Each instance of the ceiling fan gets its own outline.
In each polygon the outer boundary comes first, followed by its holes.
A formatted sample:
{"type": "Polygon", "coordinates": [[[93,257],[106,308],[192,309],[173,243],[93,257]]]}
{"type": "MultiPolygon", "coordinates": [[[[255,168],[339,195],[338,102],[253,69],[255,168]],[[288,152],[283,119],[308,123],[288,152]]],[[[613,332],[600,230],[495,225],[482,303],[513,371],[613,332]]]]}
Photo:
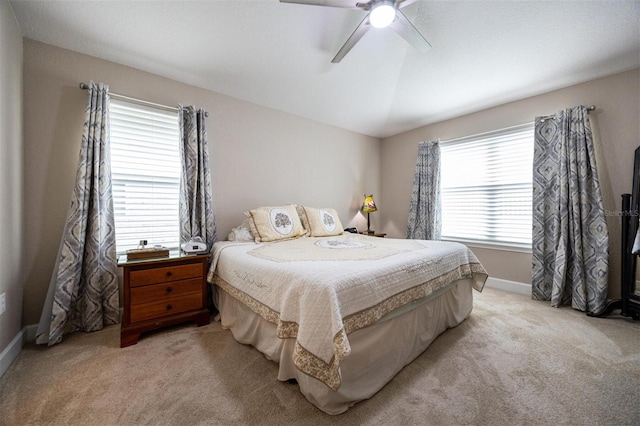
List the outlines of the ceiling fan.
{"type": "Polygon", "coordinates": [[[331,62],[336,63],[340,62],[371,27],[383,28],[389,26],[413,46],[420,51],[424,52],[432,46],[429,43],[400,10],[403,7],[415,2],[417,0],[363,0],[359,1],[355,0],[280,0],[280,2],[333,7],[356,9],[367,11],[368,13],[335,56],[331,62]]]}

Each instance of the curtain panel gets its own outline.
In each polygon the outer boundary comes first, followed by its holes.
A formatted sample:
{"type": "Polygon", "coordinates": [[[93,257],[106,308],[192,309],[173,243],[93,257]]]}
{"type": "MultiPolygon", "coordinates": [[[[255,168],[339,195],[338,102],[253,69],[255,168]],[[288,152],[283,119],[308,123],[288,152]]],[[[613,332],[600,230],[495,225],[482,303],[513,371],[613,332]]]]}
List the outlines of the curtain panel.
{"type": "Polygon", "coordinates": [[[107,85],[90,82],[76,179],[56,261],[36,336],[36,343],[52,345],[60,342],[64,334],[78,330],[89,332],[100,330],[106,325],[119,323],[119,295],[115,241],[115,231],[112,194],[109,143],[109,91],[107,85]]]}
{"type": "Polygon", "coordinates": [[[441,206],[440,183],[440,150],[439,141],[420,142],[418,149],[418,154],[415,171],[407,227],[407,239],[424,239],[439,240],[441,233],[441,206]]]}
{"type": "Polygon", "coordinates": [[[207,135],[205,123],[205,111],[201,109],[197,110],[192,106],[179,106],[180,139],[180,152],[182,167],[182,174],[180,190],[179,212],[180,222],[180,244],[184,243],[195,237],[200,237],[207,245],[209,252],[216,239],[216,230],[212,196],[211,176],[209,162],[207,135]]]}
{"type": "Polygon", "coordinates": [[[609,247],[608,232],[596,164],[593,138],[587,108],[579,105],[547,117],[537,117],[535,123],[533,178],[532,299],[550,301],[553,307],[569,304],[576,309],[590,313],[597,313],[605,307],[607,294],[609,247]]]}

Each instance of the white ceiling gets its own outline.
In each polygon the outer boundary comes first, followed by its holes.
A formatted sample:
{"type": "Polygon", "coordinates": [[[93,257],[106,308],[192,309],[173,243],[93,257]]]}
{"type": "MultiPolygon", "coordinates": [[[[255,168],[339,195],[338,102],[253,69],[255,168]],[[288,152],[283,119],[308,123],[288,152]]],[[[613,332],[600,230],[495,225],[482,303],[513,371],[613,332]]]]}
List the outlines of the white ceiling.
{"type": "Polygon", "coordinates": [[[366,14],[358,10],[281,3],[277,0],[72,1],[12,0],[11,4],[25,37],[133,67],[255,103],[377,137],[385,137],[435,122],[640,66],[640,1],[617,0],[601,1],[445,1],[421,0],[401,9],[434,47],[422,54],[390,29],[372,29],[338,65],[329,62],[366,14]]]}

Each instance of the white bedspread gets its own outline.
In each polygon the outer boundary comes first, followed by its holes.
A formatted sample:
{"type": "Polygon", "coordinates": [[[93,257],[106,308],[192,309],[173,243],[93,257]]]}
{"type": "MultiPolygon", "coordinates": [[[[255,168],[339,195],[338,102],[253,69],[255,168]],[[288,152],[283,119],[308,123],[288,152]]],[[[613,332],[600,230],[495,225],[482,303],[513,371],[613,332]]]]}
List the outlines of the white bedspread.
{"type": "Polygon", "coordinates": [[[348,334],[369,325],[395,309],[426,296],[461,278],[473,278],[475,290],[481,291],[488,275],[473,253],[461,243],[377,238],[352,234],[332,237],[307,238],[258,244],[233,242],[219,242],[214,245],[214,258],[208,276],[209,281],[242,302],[265,319],[277,324],[278,338],[295,338],[294,364],[302,371],[320,380],[333,389],[340,387],[339,365],[350,353],[348,334]]]}

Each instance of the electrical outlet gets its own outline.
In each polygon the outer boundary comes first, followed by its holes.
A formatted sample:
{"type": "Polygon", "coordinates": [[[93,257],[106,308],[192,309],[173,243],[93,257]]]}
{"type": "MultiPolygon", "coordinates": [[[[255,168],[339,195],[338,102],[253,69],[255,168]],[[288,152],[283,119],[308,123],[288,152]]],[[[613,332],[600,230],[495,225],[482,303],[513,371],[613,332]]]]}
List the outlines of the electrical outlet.
{"type": "Polygon", "coordinates": [[[0,315],[2,315],[6,310],[6,293],[2,293],[1,295],[0,293],[0,315]]]}

